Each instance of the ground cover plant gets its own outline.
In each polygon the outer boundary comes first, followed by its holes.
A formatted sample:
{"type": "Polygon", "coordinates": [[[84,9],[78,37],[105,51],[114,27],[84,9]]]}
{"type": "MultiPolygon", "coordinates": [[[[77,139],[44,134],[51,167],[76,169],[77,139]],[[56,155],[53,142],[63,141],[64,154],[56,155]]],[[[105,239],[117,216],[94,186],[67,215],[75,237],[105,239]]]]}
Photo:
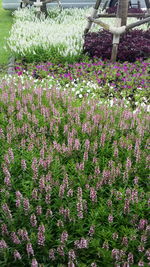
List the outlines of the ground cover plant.
{"type": "Polygon", "coordinates": [[[139,108],[135,111],[125,106],[123,100],[116,100],[113,105],[101,103],[96,99],[83,100],[77,99],[69,90],[61,91],[55,86],[48,88],[39,84],[31,77],[20,76],[1,79],[0,98],[0,162],[1,204],[0,209],[1,217],[0,266],[7,266],[93,266],[149,266],[150,256],[148,241],[150,230],[148,219],[148,211],[150,203],[148,175],[149,175],[149,161],[148,146],[150,138],[149,134],[149,113],[143,108],[139,108]]]}
{"type": "MultiPolygon", "coordinates": [[[[138,14],[139,12],[139,18],[142,14],[146,13],[145,10],[140,9],[142,8],[135,8],[129,7],[128,9],[128,13],[130,13],[134,14],[134,13],[138,14]]],[[[108,14],[116,13],[117,11],[117,4],[116,6],[107,8],[106,11],[108,14]]]]}
{"type": "MultiPolygon", "coordinates": [[[[83,35],[86,24],[86,16],[91,13],[91,9],[69,9],[65,9],[60,13],[60,9],[54,9],[49,12],[49,17],[46,19],[42,18],[39,20],[36,16],[33,8],[16,11],[14,14],[15,18],[15,22],[11,30],[10,35],[8,39],[8,47],[11,51],[17,58],[24,58],[26,62],[30,62],[52,61],[56,63],[65,62],[70,62],[70,63],[81,60],[83,55],[83,44],[84,42],[83,35]]],[[[109,24],[114,23],[114,19],[105,19],[109,24]]],[[[93,26],[92,31],[96,31],[100,28],[97,26],[93,26]]],[[[147,25],[142,25],[139,29],[147,29],[147,25]]],[[[135,19],[128,19],[128,22],[135,21],[135,19]]]]}
{"type": "Polygon", "coordinates": [[[145,105],[149,110],[149,96],[150,78],[149,74],[150,70],[150,63],[148,62],[138,61],[134,63],[117,63],[113,64],[107,61],[98,60],[93,61],[86,60],[88,61],[71,64],[54,64],[50,62],[38,64],[39,65],[28,65],[26,66],[18,63],[16,66],[16,71],[18,75],[26,74],[28,76],[29,74],[33,77],[40,80],[47,79],[52,85],[56,84],[57,88],[62,88],[62,90],[71,90],[75,94],[77,98],[89,97],[96,98],[100,100],[111,100],[115,98],[125,99],[128,104],[134,109],[139,105],[145,105]]]}
{"type": "Polygon", "coordinates": [[[4,49],[4,48],[6,44],[6,39],[9,35],[9,32],[11,28],[12,24],[13,21],[12,16],[10,11],[7,11],[2,8],[2,0],[0,0],[0,70],[2,66],[3,68],[5,64],[7,64],[10,53],[4,49]]]}
{"type": "MultiPolygon", "coordinates": [[[[150,29],[149,29],[145,31],[139,29],[135,29],[127,32],[121,35],[120,42],[118,48],[117,60],[118,60],[122,62],[128,61],[129,62],[135,62],[138,58],[142,58],[144,60],[150,58],[150,29]]],[[[103,30],[98,31],[100,32],[91,32],[86,35],[84,45],[84,53],[86,53],[91,57],[95,57],[105,59],[110,59],[111,57],[112,45],[112,35],[110,32],[103,30]]]]}

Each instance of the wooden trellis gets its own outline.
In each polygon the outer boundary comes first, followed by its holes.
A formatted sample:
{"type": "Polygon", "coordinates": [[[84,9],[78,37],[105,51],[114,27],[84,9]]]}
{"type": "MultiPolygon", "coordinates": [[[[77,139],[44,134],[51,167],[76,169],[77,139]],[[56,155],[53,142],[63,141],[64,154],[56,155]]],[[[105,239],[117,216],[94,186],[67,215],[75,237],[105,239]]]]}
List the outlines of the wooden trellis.
{"type": "Polygon", "coordinates": [[[147,8],[147,12],[144,14],[139,13],[133,14],[135,13],[130,13],[128,14],[128,6],[129,0],[118,0],[117,13],[118,14],[98,14],[98,10],[102,1],[103,0],[97,0],[93,9],[91,16],[87,18],[88,20],[87,25],[84,32],[84,35],[86,35],[90,29],[92,25],[92,23],[95,23],[99,25],[104,29],[110,31],[113,35],[113,45],[111,57],[111,61],[114,62],[116,61],[118,48],[120,37],[121,34],[135,27],[142,25],[142,24],[150,22],[150,0],[145,0],[145,3],[147,8]],[[116,21],[115,25],[110,25],[106,23],[105,23],[101,20],[98,18],[106,18],[108,17],[116,17],[116,21]],[[140,21],[126,25],[127,23],[127,16],[132,17],[140,17],[140,21]]]}

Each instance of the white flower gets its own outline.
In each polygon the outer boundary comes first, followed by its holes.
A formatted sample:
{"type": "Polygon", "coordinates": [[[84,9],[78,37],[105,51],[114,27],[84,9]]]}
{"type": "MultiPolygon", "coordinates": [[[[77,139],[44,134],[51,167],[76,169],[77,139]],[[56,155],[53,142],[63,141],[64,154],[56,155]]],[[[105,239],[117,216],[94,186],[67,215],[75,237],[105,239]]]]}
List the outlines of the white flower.
{"type": "Polygon", "coordinates": [[[143,99],[143,101],[147,102],[147,101],[146,97],[141,98],[143,99]]]}
{"type": "Polygon", "coordinates": [[[79,94],[79,98],[82,98],[83,97],[82,94],[79,94]]]}
{"type": "Polygon", "coordinates": [[[146,104],[145,103],[141,103],[141,107],[146,107],[146,104]]]}
{"type": "MultiPolygon", "coordinates": [[[[45,50],[49,49],[52,45],[56,47],[57,45],[58,53],[64,56],[71,55],[76,55],[82,51],[83,41],[83,33],[87,22],[85,16],[87,12],[91,12],[91,9],[81,9],[75,8],[69,9],[69,15],[67,9],[62,10],[61,15],[58,8],[53,11],[58,15],[54,18],[50,18],[44,19],[44,15],[40,20],[36,18],[34,11],[34,7],[30,9],[26,8],[24,9],[20,9],[14,12],[15,22],[11,30],[10,35],[8,39],[8,45],[12,51],[18,54],[23,56],[27,53],[36,53],[36,48],[41,47],[45,50]]],[[[106,23],[112,24],[115,19],[106,19],[106,23]]],[[[94,31],[98,30],[100,26],[96,25],[94,31]]],[[[95,85],[89,84],[95,88],[95,85]]]]}
{"type": "Polygon", "coordinates": [[[76,92],[76,95],[80,93],[80,91],[78,89],[76,92]]]}
{"type": "Polygon", "coordinates": [[[147,107],[147,112],[150,112],[150,105],[147,105],[146,109],[147,107]]]}
{"type": "Polygon", "coordinates": [[[57,45],[58,53],[64,56],[70,55],[74,55],[78,54],[82,50],[83,40],[82,36],[85,26],[86,20],[83,19],[85,13],[87,9],[70,9],[71,16],[67,14],[66,10],[62,10],[61,14],[52,19],[50,18],[38,20],[34,13],[34,9],[24,9],[24,11],[20,10],[14,12],[15,18],[15,22],[11,30],[10,35],[8,39],[8,45],[12,51],[20,55],[26,55],[26,53],[36,53],[36,48],[41,47],[45,50],[49,49],[52,45],[56,47],[57,45]]]}
{"type": "Polygon", "coordinates": [[[114,102],[113,100],[110,100],[109,103],[111,107],[113,106],[114,102]]]}

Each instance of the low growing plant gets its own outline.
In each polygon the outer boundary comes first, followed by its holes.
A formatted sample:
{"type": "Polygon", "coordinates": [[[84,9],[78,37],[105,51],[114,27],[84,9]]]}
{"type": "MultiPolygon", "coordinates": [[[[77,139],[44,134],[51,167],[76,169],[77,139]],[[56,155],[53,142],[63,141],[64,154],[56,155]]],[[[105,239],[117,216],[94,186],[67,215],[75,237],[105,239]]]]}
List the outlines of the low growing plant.
{"type": "MultiPolygon", "coordinates": [[[[30,62],[40,62],[42,57],[42,61],[53,61],[53,63],[68,62],[72,63],[76,61],[77,62],[82,59],[83,45],[84,40],[83,37],[84,30],[86,26],[86,17],[88,12],[91,13],[91,9],[80,9],[76,8],[69,9],[65,9],[60,13],[59,9],[50,10],[47,19],[43,16],[39,20],[35,14],[34,9],[25,8],[25,9],[15,11],[14,16],[14,24],[10,32],[10,35],[7,42],[7,49],[9,48],[12,54],[18,59],[23,58],[30,62]]],[[[113,24],[115,19],[106,19],[106,22],[113,24]]],[[[99,29],[98,25],[93,28],[93,31],[98,31],[99,29]]],[[[147,28],[145,25],[141,25],[142,29],[147,28]]],[[[128,19],[131,21],[135,21],[135,19],[128,19]]]]}
{"type": "Polygon", "coordinates": [[[80,101],[67,91],[61,91],[56,87],[51,89],[36,85],[32,78],[26,79],[21,76],[17,78],[13,77],[8,80],[2,78],[0,92],[0,164],[1,202],[0,211],[1,219],[0,266],[80,266],[114,266],[118,265],[127,266],[148,266],[150,254],[148,243],[150,228],[148,221],[148,210],[150,203],[148,185],[149,157],[148,153],[149,135],[149,117],[147,111],[140,108],[135,112],[125,107],[124,101],[115,101],[112,107],[107,104],[101,104],[98,100],[80,101]]]}
{"type": "MultiPolygon", "coordinates": [[[[117,60],[121,61],[122,62],[128,61],[129,62],[134,62],[138,59],[141,58],[145,60],[146,59],[150,58],[150,28],[146,31],[135,29],[136,30],[131,30],[121,35],[120,42],[118,48],[117,60]]],[[[98,33],[94,32],[91,32],[86,35],[84,45],[84,53],[88,54],[91,58],[95,57],[100,58],[104,60],[109,59],[111,58],[112,44],[112,35],[111,33],[104,30],[100,30],[98,33]]]]}
{"type": "Polygon", "coordinates": [[[113,64],[107,61],[89,61],[88,59],[83,62],[76,63],[72,64],[54,64],[50,62],[38,64],[39,65],[28,65],[24,66],[21,64],[16,65],[16,71],[20,76],[24,70],[35,78],[41,80],[53,80],[53,84],[62,88],[62,90],[72,90],[78,98],[88,97],[92,97],[96,98],[100,100],[104,99],[104,100],[116,98],[125,99],[130,103],[131,107],[135,109],[135,108],[139,103],[149,105],[149,88],[150,80],[149,75],[150,67],[150,63],[146,62],[138,61],[134,63],[117,63],[113,64]]]}
{"type": "MultiPolygon", "coordinates": [[[[133,13],[139,14],[139,18],[141,14],[145,14],[145,11],[140,8],[135,8],[129,7],[128,9],[128,13],[130,13],[135,14],[133,13]]],[[[108,14],[116,13],[117,11],[117,4],[116,6],[107,8],[106,11],[108,14]]]]}

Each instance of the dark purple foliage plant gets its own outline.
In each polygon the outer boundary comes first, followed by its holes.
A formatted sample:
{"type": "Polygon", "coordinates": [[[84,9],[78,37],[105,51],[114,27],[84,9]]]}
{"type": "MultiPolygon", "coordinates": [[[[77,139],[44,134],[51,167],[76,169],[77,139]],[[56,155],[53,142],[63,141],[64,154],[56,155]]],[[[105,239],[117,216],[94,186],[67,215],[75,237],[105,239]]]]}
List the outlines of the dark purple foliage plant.
{"type": "MultiPolygon", "coordinates": [[[[128,12],[129,13],[131,13],[136,14],[134,13],[139,14],[137,13],[141,14],[144,14],[145,12],[140,8],[133,8],[129,7],[128,12]]],[[[116,6],[107,8],[106,11],[108,14],[112,14],[117,12],[117,4],[116,6]]]]}
{"type": "MultiPolygon", "coordinates": [[[[118,49],[117,61],[118,60],[122,62],[128,61],[129,62],[134,62],[138,59],[140,58],[144,59],[144,60],[149,58],[150,56],[150,29],[146,31],[136,29],[127,32],[121,35],[120,42],[118,49]]],[[[103,59],[103,60],[110,59],[111,55],[112,47],[112,35],[110,32],[103,30],[98,31],[100,32],[91,32],[86,35],[83,48],[84,49],[84,53],[88,54],[91,58],[95,57],[103,59]]]]}

